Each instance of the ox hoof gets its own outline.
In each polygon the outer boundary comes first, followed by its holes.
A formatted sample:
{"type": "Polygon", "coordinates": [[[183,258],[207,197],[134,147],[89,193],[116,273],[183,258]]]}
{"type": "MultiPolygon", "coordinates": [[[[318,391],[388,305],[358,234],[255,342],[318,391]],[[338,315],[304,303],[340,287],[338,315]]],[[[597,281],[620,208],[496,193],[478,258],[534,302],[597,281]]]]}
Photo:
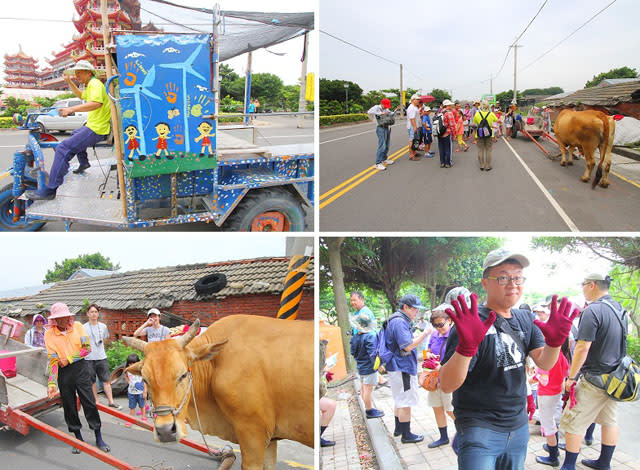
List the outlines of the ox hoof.
{"type": "Polygon", "coordinates": [[[599,184],[602,188],[606,188],[610,185],[609,184],[607,181],[606,183],[601,181],[599,184]]]}
{"type": "Polygon", "coordinates": [[[588,183],[589,182],[589,178],[582,177],[580,178],[582,182],[588,183]]]}
{"type": "Polygon", "coordinates": [[[562,166],[566,166],[566,162],[562,161],[561,161],[560,165],[562,166]]]}
{"type": "Polygon", "coordinates": [[[568,163],[567,161],[567,165],[573,165],[573,161],[569,161],[568,163]]]}

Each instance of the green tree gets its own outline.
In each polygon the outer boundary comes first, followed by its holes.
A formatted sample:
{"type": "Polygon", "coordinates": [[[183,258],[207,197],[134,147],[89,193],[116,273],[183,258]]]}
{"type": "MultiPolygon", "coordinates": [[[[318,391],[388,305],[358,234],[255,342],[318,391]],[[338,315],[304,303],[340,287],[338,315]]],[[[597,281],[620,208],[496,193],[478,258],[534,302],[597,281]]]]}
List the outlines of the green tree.
{"type": "MultiPolygon", "coordinates": [[[[496,96],[496,100],[501,103],[506,102],[510,103],[513,98],[513,90],[507,90],[509,91],[504,91],[494,96],[496,96]]],[[[517,92],[517,99],[518,101],[522,99],[522,97],[523,93],[519,92],[517,92]]]]}
{"type": "MultiPolygon", "coordinates": [[[[522,95],[553,95],[565,92],[561,87],[549,87],[547,88],[537,88],[529,89],[522,91],[522,95]]],[[[512,97],[512,91],[511,94],[512,97]]]]}
{"type": "Polygon", "coordinates": [[[251,92],[252,97],[257,97],[261,103],[272,106],[280,106],[280,101],[283,84],[282,80],[276,75],[268,73],[257,73],[252,75],[251,92]]]}
{"type": "Polygon", "coordinates": [[[320,99],[320,115],[325,116],[337,115],[341,114],[345,114],[345,108],[344,104],[334,100],[329,101],[320,99]]]}
{"type": "Polygon", "coordinates": [[[231,113],[242,112],[243,102],[235,100],[229,95],[225,95],[220,101],[220,107],[221,111],[227,113],[231,113]]]}
{"type": "Polygon", "coordinates": [[[220,84],[220,96],[222,97],[229,96],[237,100],[242,101],[244,100],[244,78],[239,76],[231,67],[226,64],[221,64],[219,68],[220,84]]]}
{"type": "Polygon", "coordinates": [[[640,271],[636,270],[630,270],[627,268],[619,265],[614,267],[610,273],[612,280],[610,288],[610,295],[619,302],[628,313],[635,330],[636,335],[640,334],[640,271]]]}
{"type": "Polygon", "coordinates": [[[604,79],[613,78],[638,78],[638,73],[635,68],[630,68],[625,66],[615,69],[611,69],[610,71],[601,73],[593,77],[590,81],[586,82],[585,87],[586,88],[594,87],[601,83],[604,79]]]}
{"type": "Polygon", "coordinates": [[[56,262],[53,269],[48,270],[42,283],[56,282],[66,280],[76,271],[81,268],[92,269],[110,270],[114,271],[119,269],[121,265],[112,263],[110,259],[105,257],[98,252],[93,254],[85,254],[81,255],[76,258],[69,258],[64,260],[60,263],[56,262]]]}
{"type": "Polygon", "coordinates": [[[535,248],[542,248],[548,251],[560,253],[564,250],[569,253],[581,253],[585,247],[596,255],[613,263],[625,266],[631,270],[636,270],[640,269],[640,238],[635,237],[536,237],[532,239],[532,246],[535,248]]]}
{"type": "Polygon", "coordinates": [[[348,99],[350,103],[360,102],[363,91],[360,86],[353,82],[342,80],[330,80],[321,78],[319,82],[319,92],[320,98],[330,101],[335,100],[339,102],[345,103],[346,97],[346,90],[344,85],[348,84],[348,99]]]}
{"type": "Polygon", "coordinates": [[[28,109],[32,107],[29,102],[23,99],[19,99],[10,96],[3,100],[6,107],[6,109],[2,116],[7,116],[11,117],[16,113],[23,115],[26,115],[28,109]]]}
{"type": "Polygon", "coordinates": [[[429,94],[435,98],[435,102],[439,104],[443,102],[446,98],[447,99],[451,100],[451,96],[449,92],[445,90],[435,88],[429,94]]]}
{"type": "Polygon", "coordinates": [[[55,102],[59,100],[58,99],[57,97],[50,98],[44,97],[37,97],[33,100],[37,103],[42,107],[45,108],[52,107],[55,102]]]}
{"type": "MultiPolygon", "coordinates": [[[[282,87],[282,96],[284,100],[285,105],[283,106],[286,111],[297,112],[299,108],[299,103],[300,85],[286,85],[282,87]]],[[[307,107],[309,104],[307,102],[307,107]]]]}

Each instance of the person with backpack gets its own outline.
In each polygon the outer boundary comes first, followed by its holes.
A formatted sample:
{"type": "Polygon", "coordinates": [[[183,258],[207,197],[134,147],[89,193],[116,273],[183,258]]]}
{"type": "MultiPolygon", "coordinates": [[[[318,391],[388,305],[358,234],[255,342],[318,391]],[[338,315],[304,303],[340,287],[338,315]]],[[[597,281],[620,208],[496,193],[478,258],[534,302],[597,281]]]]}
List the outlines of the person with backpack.
{"type": "Polygon", "coordinates": [[[440,159],[440,168],[449,168],[453,165],[451,151],[452,153],[452,136],[456,134],[456,121],[452,110],[454,103],[448,99],[445,99],[442,104],[444,108],[441,114],[437,115],[434,124],[434,132],[437,127],[438,144],[440,159]]]}
{"type": "Polygon", "coordinates": [[[360,377],[361,385],[361,394],[365,407],[365,411],[367,419],[384,417],[384,412],[373,408],[372,399],[372,393],[374,388],[377,383],[377,373],[374,369],[374,363],[376,355],[376,337],[371,319],[367,313],[363,311],[351,321],[351,326],[357,331],[352,336],[350,343],[351,354],[356,361],[358,373],[360,377]]]}
{"type": "Polygon", "coordinates": [[[583,459],[582,464],[590,468],[605,470],[611,469],[611,461],[618,439],[617,412],[617,402],[602,389],[590,382],[591,377],[607,374],[615,370],[627,352],[622,348],[626,343],[627,328],[622,306],[609,295],[611,277],[598,273],[591,273],[586,276],[582,283],[583,295],[589,304],[582,313],[578,327],[577,342],[565,387],[568,391],[574,386],[577,403],[571,410],[566,406],[560,422],[560,428],[565,431],[566,452],[562,470],[575,470],[575,465],[580,449],[582,437],[589,426],[594,422],[601,424],[601,450],[598,460],[583,459]]]}
{"type": "Polygon", "coordinates": [[[429,334],[428,329],[414,338],[411,329],[411,323],[417,316],[421,309],[425,309],[417,295],[406,294],[399,301],[399,308],[383,325],[381,333],[384,338],[379,337],[380,358],[384,363],[389,376],[389,381],[394,402],[395,427],[394,436],[402,436],[401,443],[416,443],[424,440],[424,436],[411,433],[410,429],[411,413],[411,408],[418,405],[417,355],[416,348],[429,334]]]}
{"type": "Polygon", "coordinates": [[[523,270],[530,262],[524,255],[502,248],[488,252],[483,264],[482,285],[487,295],[485,304],[478,306],[477,295],[471,294],[469,307],[463,295],[452,301],[453,310],[446,309],[455,326],[451,330],[439,374],[441,390],[445,393],[452,393],[458,440],[458,470],[523,470],[528,450],[529,426],[527,411],[525,359],[528,354],[538,367],[549,371],[557,361],[561,345],[569,335],[572,321],[579,313],[565,297],[557,307],[557,295],[553,298],[550,317],[546,324],[532,321],[531,312],[515,308],[522,296],[525,279],[523,270]]]}
{"type": "Polygon", "coordinates": [[[409,159],[413,161],[419,161],[420,159],[416,154],[420,138],[422,125],[419,106],[420,106],[420,97],[417,93],[411,96],[411,103],[407,109],[407,126],[409,138],[409,149],[410,155],[409,159]]]}
{"type": "Polygon", "coordinates": [[[493,125],[498,119],[495,114],[491,111],[487,101],[482,101],[480,108],[475,114],[473,121],[476,128],[475,138],[477,142],[478,150],[478,159],[481,171],[489,171],[492,169],[491,160],[491,154],[493,142],[492,140],[493,134],[493,125]]]}
{"type": "Polygon", "coordinates": [[[376,134],[378,138],[378,143],[375,166],[376,169],[382,171],[386,169],[386,165],[390,165],[395,162],[387,158],[389,150],[391,126],[395,124],[395,118],[396,112],[390,110],[391,106],[391,102],[388,98],[384,98],[379,105],[375,105],[368,110],[367,114],[376,120],[377,125],[376,130],[376,134]]]}

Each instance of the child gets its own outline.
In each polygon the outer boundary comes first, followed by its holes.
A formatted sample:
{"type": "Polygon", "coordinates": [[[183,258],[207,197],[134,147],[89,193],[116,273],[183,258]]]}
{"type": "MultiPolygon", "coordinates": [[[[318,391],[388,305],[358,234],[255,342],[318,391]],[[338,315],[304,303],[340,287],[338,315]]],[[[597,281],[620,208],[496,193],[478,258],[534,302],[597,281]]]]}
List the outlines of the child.
{"type": "MultiPolygon", "coordinates": [[[[143,381],[141,376],[126,372],[126,379],[129,385],[127,391],[129,402],[129,412],[130,416],[133,416],[137,404],[140,409],[139,415],[142,414],[142,421],[148,421],[143,411],[145,407],[145,398],[147,395],[147,389],[146,385],[143,381]]],[[[138,355],[134,353],[127,357],[126,365],[127,367],[140,361],[138,355]]],[[[124,426],[131,427],[131,423],[127,422],[124,426]]]]}
{"type": "Polygon", "coordinates": [[[561,352],[556,363],[550,371],[546,371],[539,369],[537,375],[539,379],[538,396],[540,412],[541,432],[546,437],[549,456],[537,456],[535,461],[547,465],[556,466],[560,465],[558,446],[558,429],[557,424],[560,420],[561,410],[562,393],[564,389],[564,382],[568,375],[569,369],[569,364],[571,359],[568,340],[567,338],[561,348],[561,352]]]}

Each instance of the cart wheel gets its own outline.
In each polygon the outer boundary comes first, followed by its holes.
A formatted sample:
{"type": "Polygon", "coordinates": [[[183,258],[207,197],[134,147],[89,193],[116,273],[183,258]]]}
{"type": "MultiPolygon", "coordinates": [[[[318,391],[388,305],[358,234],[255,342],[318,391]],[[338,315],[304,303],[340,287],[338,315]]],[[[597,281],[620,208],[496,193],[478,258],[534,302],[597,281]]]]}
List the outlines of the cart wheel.
{"type": "Polygon", "coordinates": [[[194,287],[196,291],[199,295],[206,295],[218,292],[224,288],[227,283],[227,279],[225,274],[219,273],[212,273],[214,274],[207,275],[201,278],[195,283],[194,287]]]}
{"type": "Polygon", "coordinates": [[[225,224],[224,229],[230,231],[304,231],[306,227],[305,220],[305,214],[300,200],[283,188],[268,188],[249,192],[244,198],[225,224]]]}
{"type": "Polygon", "coordinates": [[[39,122],[37,122],[38,131],[41,133],[47,133],[47,129],[45,127],[43,123],[39,122]]]}
{"type": "Polygon", "coordinates": [[[13,185],[9,184],[0,189],[0,231],[35,231],[40,229],[46,222],[32,222],[28,224],[24,224],[24,214],[21,214],[18,220],[14,220],[14,216],[13,212],[14,206],[14,198],[12,194],[13,185]]]}

